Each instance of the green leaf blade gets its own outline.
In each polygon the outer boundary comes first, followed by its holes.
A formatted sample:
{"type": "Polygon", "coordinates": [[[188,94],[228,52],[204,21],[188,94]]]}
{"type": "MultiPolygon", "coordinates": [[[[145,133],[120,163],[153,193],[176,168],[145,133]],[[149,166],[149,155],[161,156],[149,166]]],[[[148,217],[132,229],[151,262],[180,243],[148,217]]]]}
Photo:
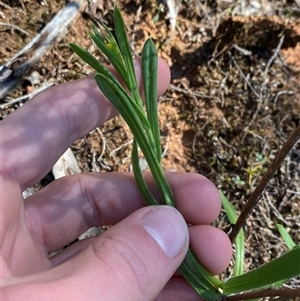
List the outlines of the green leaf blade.
{"type": "Polygon", "coordinates": [[[106,33],[106,37],[102,36],[99,32],[97,28],[94,26],[93,28],[93,32],[88,33],[94,42],[103,53],[108,59],[113,66],[124,82],[127,87],[129,85],[126,68],[120,51],[118,46],[113,36],[109,31],[104,25],[102,25],[105,29],[106,33]],[[105,39],[107,40],[109,41],[105,41],[105,39]]]}
{"type": "MultiPolygon", "coordinates": [[[[240,230],[235,240],[235,262],[234,267],[233,276],[238,276],[243,274],[244,272],[244,267],[245,245],[245,238],[244,231],[240,230]]],[[[229,201],[220,189],[219,192],[221,199],[222,205],[231,224],[235,224],[238,218],[234,207],[229,201]]]]}
{"type": "Polygon", "coordinates": [[[230,278],[225,282],[224,287],[224,293],[228,295],[230,294],[239,293],[246,291],[254,290],[273,285],[273,284],[286,279],[290,279],[296,277],[300,275],[300,246],[297,247],[281,256],[254,270],[240,276],[230,278]]]}
{"type": "Polygon", "coordinates": [[[136,182],[143,197],[143,198],[147,204],[148,205],[159,205],[159,204],[152,194],[145,181],[141,170],[139,161],[138,152],[138,146],[136,141],[134,138],[133,142],[132,155],[132,165],[134,174],[136,181],[136,182]]]}
{"type": "Polygon", "coordinates": [[[104,74],[108,73],[107,72],[105,67],[92,55],[86,50],[77,44],[71,43],[69,45],[72,50],[83,60],[95,70],[99,73],[104,74]]]}
{"type": "Polygon", "coordinates": [[[135,104],[122,86],[112,74],[107,70],[106,74],[104,73],[100,73],[95,75],[96,82],[103,93],[106,97],[118,111],[122,116],[131,129],[133,129],[133,134],[142,135],[142,136],[146,142],[145,137],[147,137],[144,132],[143,128],[150,128],[148,121],[143,111],[135,104]],[[143,127],[140,127],[142,123],[143,127]]]}
{"type": "Polygon", "coordinates": [[[144,91],[146,107],[148,121],[149,121],[154,140],[154,142],[157,158],[160,163],[162,154],[161,152],[160,137],[159,123],[158,119],[157,100],[157,74],[158,58],[155,46],[152,40],[148,39],[145,43],[143,48],[142,55],[142,70],[144,87],[144,91]]]}
{"type": "Polygon", "coordinates": [[[190,248],[183,262],[179,268],[179,271],[195,290],[204,300],[209,301],[214,301],[218,299],[222,294],[217,290],[217,287],[222,287],[222,282],[216,278],[204,269],[190,248]]]}
{"type": "Polygon", "coordinates": [[[132,56],[126,31],[126,27],[120,12],[116,5],[114,11],[114,17],[115,27],[117,38],[122,56],[126,67],[128,80],[128,88],[129,90],[132,94],[134,99],[139,106],[143,106],[143,104],[139,94],[137,82],[135,72],[132,56]]]}
{"type": "Polygon", "coordinates": [[[276,224],[276,226],[279,232],[287,246],[290,250],[297,246],[287,231],[282,225],[278,224],[276,224]]]}
{"type": "Polygon", "coordinates": [[[159,161],[157,161],[156,156],[148,136],[144,129],[149,129],[149,125],[148,121],[143,113],[135,102],[134,103],[119,82],[112,76],[108,76],[101,74],[96,74],[95,78],[98,85],[103,93],[120,113],[130,128],[147,161],[160,194],[164,203],[171,206],[175,206],[173,195],[168,183],[165,178],[159,161]],[[144,123],[144,128],[140,125],[144,123]]]}

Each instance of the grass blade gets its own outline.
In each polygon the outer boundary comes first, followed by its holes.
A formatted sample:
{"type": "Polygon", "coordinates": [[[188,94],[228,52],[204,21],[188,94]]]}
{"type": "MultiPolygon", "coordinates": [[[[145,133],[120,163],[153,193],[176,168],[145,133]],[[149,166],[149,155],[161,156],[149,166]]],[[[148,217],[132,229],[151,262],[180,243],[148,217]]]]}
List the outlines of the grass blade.
{"type": "Polygon", "coordinates": [[[300,246],[296,246],[293,250],[289,251],[280,257],[275,259],[260,267],[254,270],[240,276],[230,278],[224,285],[224,293],[228,295],[229,294],[239,293],[241,292],[258,289],[265,287],[270,286],[274,283],[287,279],[299,276],[300,274],[300,246]]]}
{"type": "Polygon", "coordinates": [[[94,25],[93,28],[93,32],[88,33],[94,42],[103,53],[105,55],[121,77],[127,87],[128,87],[129,83],[128,80],[128,76],[126,76],[126,68],[121,53],[119,49],[116,41],[113,36],[110,32],[106,27],[105,25],[102,25],[105,31],[105,36],[101,35],[98,30],[94,25]]]}
{"type": "Polygon", "coordinates": [[[154,44],[152,40],[148,39],[145,43],[143,48],[142,55],[142,70],[144,86],[144,91],[146,107],[148,121],[149,121],[151,129],[153,135],[156,148],[155,150],[157,155],[157,158],[160,163],[162,154],[161,152],[160,137],[157,104],[157,69],[158,59],[156,49],[154,44]]]}
{"type": "Polygon", "coordinates": [[[280,234],[287,246],[290,250],[297,246],[287,231],[282,225],[278,224],[276,224],[276,226],[280,234]]]}
{"type": "Polygon", "coordinates": [[[83,60],[95,70],[100,73],[104,73],[103,72],[106,68],[91,54],[86,50],[77,44],[71,43],[69,45],[72,50],[83,60]]]}
{"type": "MultiPolygon", "coordinates": [[[[240,230],[235,240],[235,263],[234,267],[233,276],[238,276],[243,274],[244,272],[244,262],[245,248],[244,244],[245,240],[244,231],[240,230]]],[[[234,207],[225,196],[221,190],[219,190],[220,195],[221,197],[222,205],[231,224],[235,224],[237,220],[238,216],[237,215],[234,207]]]]}
{"type": "Polygon", "coordinates": [[[132,158],[132,165],[135,178],[137,184],[141,193],[143,198],[145,201],[147,205],[159,205],[149,189],[148,186],[145,181],[140,167],[138,153],[138,147],[137,143],[135,139],[133,139],[133,146],[131,160],[132,158]]]}
{"type": "MultiPolygon", "coordinates": [[[[137,111],[138,107],[129,97],[124,89],[114,77],[112,78],[99,73],[95,77],[97,84],[104,94],[116,108],[122,116],[130,128],[147,161],[161,197],[165,204],[175,207],[173,195],[168,183],[165,178],[160,164],[157,160],[149,139],[146,132],[141,127],[141,121],[138,117],[137,111]]],[[[143,123],[148,123],[148,128],[149,125],[147,118],[143,123]]]]}
{"type": "MultiPolygon", "coordinates": [[[[113,105],[117,109],[131,129],[134,136],[138,135],[144,139],[146,144],[149,143],[148,137],[145,133],[144,129],[150,129],[148,121],[143,111],[132,100],[120,83],[116,79],[107,69],[106,72],[96,74],[95,77],[97,83],[102,92],[113,105]]],[[[141,140],[141,138],[138,139],[141,140]]]]}
{"type": "Polygon", "coordinates": [[[128,80],[128,88],[132,94],[134,99],[137,103],[140,106],[144,106],[143,105],[137,86],[138,88],[135,72],[130,46],[126,31],[126,27],[119,10],[116,5],[114,11],[114,17],[115,27],[117,38],[122,56],[126,67],[128,80]]]}
{"type": "Polygon", "coordinates": [[[221,296],[220,292],[216,288],[222,286],[222,282],[216,278],[204,269],[191,249],[189,249],[187,254],[183,262],[179,268],[179,271],[190,284],[203,299],[211,301],[216,300],[221,296]]]}

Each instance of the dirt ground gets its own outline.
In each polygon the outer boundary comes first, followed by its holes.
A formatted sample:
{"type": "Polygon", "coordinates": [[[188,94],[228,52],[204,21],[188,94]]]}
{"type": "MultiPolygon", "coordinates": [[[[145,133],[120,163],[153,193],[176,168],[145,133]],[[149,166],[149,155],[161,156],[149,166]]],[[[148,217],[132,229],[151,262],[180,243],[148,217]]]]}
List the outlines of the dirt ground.
{"type": "MultiPolygon", "coordinates": [[[[162,146],[164,154],[162,162],[165,170],[201,173],[213,181],[224,193],[240,213],[245,203],[279,149],[299,124],[300,116],[300,9],[298,1],[207,1],[183,0],[179,8],[176,28],[172,38],[167,6],[161,1],[122,0],[118,1],[89,1],[87,7],[69,29],[69,33],[41,58],[15,91],[0,100],[0,104],[6,104],[39,88],[43,83],[58,84],[80,78],[90,73],[91,69],[77,58],[68,47],[68,43],[73,42],[85,47],[104,61],[85,32],[91,29],[92,23],[104,22],[109,28],[113,28],[113,5],[117,3],[126,22],[133,53],[138,56],[147,37],[152,37],[160,55],[168,62],[172,73],[172,82],[166,94],[159,99],[159,108],[162,146]]],[[[246,271],[279,256],[287,250],[276,229],[276,223],[280,223],[288,230],[295,242],[299,244],[300,218],[300,145],[298,141],[266,189],[261,200],[246,224],[246,271]]],[[[121,171],[130,171],[130,155],[132,139],[129,129],[119,116],[72,144],[71,148],[77,159],[81,172],[98,171],[104,172],[121,171]]],[[[1,37],[0,60],[1,66],[30,41],[53,17],[66,3],[66,1],[51,1],[12,0],[0,2],[0,33],[1,37]]],[[[28,100],[26,98],[0,110],[0,117],[4,118],[28,100]]],[[[229,228],[226,216],[223,211],[216,225],[224,229],[229,228]]],[[[300,287],[300,278],[289,281],[288,286],[300,287]]],[[[43,186],[53,179],[50,174],[42,182],[43,186]]],[[[223,277],[230,273],[230,267],[223,277]]]]}

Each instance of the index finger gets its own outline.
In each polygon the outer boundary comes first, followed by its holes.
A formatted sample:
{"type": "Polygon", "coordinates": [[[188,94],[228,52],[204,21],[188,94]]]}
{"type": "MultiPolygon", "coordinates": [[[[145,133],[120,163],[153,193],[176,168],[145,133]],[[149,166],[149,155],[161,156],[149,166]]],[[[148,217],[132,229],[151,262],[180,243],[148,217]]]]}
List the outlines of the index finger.
{"type": "MultiPolygon", "coordinates": [[[[91,76],[69,83],[60,85],[49,89],[39,94],[15,112],[3,120],[0,125],[1,140],[0,155],[5,153],[5,160],[2,160],[2,173],[7,174],[18,182],[22,190],[39,181],[43,176],[47,174],[58,159],[75,140],[85,135],[117,114],[116,110],[111,105],[99,89],[93,77],[91,76]]],[[[166,63],[160,58],[158,66],[158,95],[162,95],[168,87],[170,79],[170,70],[166,63]]],[[[142,87],[141,64],[140,58],[134,61],[138,85],[142,87]]]]}

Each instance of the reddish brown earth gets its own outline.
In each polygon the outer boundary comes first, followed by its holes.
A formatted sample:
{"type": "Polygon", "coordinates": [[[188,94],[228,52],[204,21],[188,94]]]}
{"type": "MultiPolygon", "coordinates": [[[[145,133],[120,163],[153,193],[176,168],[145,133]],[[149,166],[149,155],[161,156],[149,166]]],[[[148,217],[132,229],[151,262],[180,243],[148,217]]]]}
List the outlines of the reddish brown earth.
{"type": "MultiPolygon", "coordinates": [[[[170,26],[167,16],[167,8],[155,1],[127,0],[118,2],[126,23],[134,54],[139,56],[144,41],[152,36],[160,55],[169,63],[172,74],[171,86],[165,95],[159,99],[159,109],[162,143],[164,152],[163,167],[167,170],[201,173],[211,179],[233,203],[238,211],[242,210],[246,201],[278,150],[299,124],[300,114],[300,36],[299,7],[295,1],[264,1],[261,9],[248,16],[250,8],[239,14],[239,7],[226,1],[211,2],[186,0],[180,5],[176,30],[169,44],[170,26]],[[267,72],[267,65],[277,48],[278,53],[267,72]],[[282,34],[284,38],[282,46],[278,49],[282,34]]],[[[246,225],[246,269],[251,269],[277,257],[287,250],[276,229],[276,222],[286,227],[295,241],[299,244],[300,216],[300,145],[298,141],[266,189],[261,200],[246,225]]],[[[112,29],[112,11],[114,0],[105,5],[101,0],[95,4],[91,2],[71,27],[68,34],[40,59],[33,70],[39,73],[39,80],[34,85],[30,77],[10,95],[1,100],[2,104],[36,89],[44,82],[59,84],[85,76],[92,71],[74,55],[68,46],[71,41],[83,46],[103,60],[86,34],[93,22],[104,22],[112,29]]],[[[82,172],[97,171],[105,172],[130,170],[131,133],[120,117],[116,118],[74,143],[72,148],[82,172]]],[[[0,64],[3,64],[29,42],[66,3],[62,1],[29,1],[1,1],[0,10],[1,47],[0,52],[0,64]],[[18,26],[23,32],[6,24],[18,26]]],[[[224,229],[229,225],[226,216],[223,211],[216,225],[224,229]]],[[[3,118],[18,108],[21,102],[0,111],[3,118]]],[[[299,278],[290,282],[290,286],[300,286],[299,278]]]]}

